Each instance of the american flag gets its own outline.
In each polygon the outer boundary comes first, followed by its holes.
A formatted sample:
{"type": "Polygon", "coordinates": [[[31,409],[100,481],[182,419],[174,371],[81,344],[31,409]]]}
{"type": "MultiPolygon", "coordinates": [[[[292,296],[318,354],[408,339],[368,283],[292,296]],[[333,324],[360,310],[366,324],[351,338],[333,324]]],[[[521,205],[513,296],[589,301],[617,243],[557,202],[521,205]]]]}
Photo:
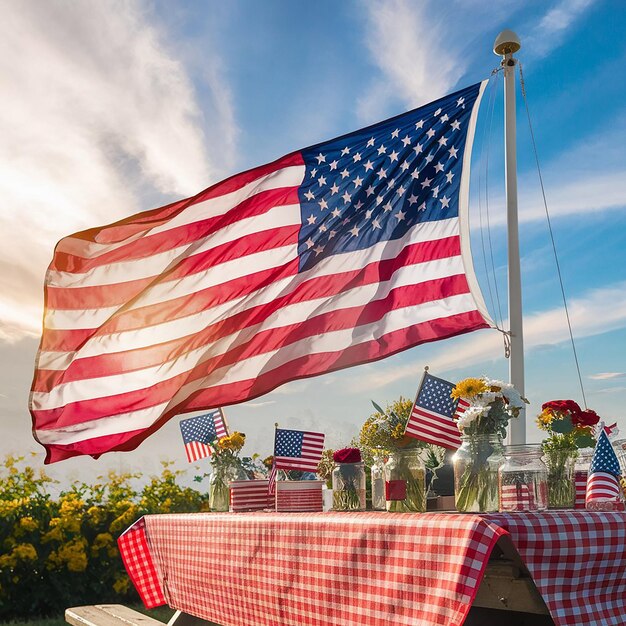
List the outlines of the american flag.
{"type": "Polygon", "coordinates": [[[208,444],[212,441],[228,435],[228,431],[224,415],[221,409],[217,408],[205,414],[186,419],[180,421],[180,427],[184,445],[187,456],[189,462],[193,462],[211,455],[211,450],[208,444]]]}
{"type": "Polygon", "coordinates": [[[500,488],[500,504],[499,511],[504,512],[531,511],[539,510],[536,502],[532,488],[526,483],[516,483],[518,484],[502,485],[500,488]]]}
{"type": "Polygon", "coordinates": [[[312,472],[316,472],[323,452],[325,435],[321,433],[277,428],[275,434],[274,457],[274,465],[275,469],[292,470],[300,470],[312,472]]]}
{"type": "Polygon", "coordinates": [[[261,510],[274,507],[274,499],[268,495],[268,480],[256,479],[258,480],[250,480],[232,481],[230,484],[230,508],[232,512],[261,510]]]}
{"type": "Polygon", "coordinates": [[[586,495],[588,475],[588,470],[575,470],[575,509],[585,509],[586,495]]]}
{"type": "Polygon", "coordinates": [[[276,489],[276,511],[283,512],[318,512],[323,510],[322,489],[322,481],[278,481],[276,489]]]}
{"type": "Polygon", "coordinates": [[[621,473],[619,462],[605,430],[603,428],[598,438],[590,467],[587,484],[586,499],[587,506],[597,501],[622,501],[622,490],[619,480],[621,473]]]}
{"type": "Polygon", "coordinates": [[[111,450],[131,450],[174,415],[242,402],[260,396],[288,381],[377,360],[413,346],[490,326],[474,275],[466,230],[470,155],[480,98],[485,84],[481,83],[399,116],[333,140],[310,147],[222,181],[195,196],[103,227],[84,231],[60,240],[46,276],[44,325],[30,400],[36,439],[47,448],[46,463],[81,454],[96,456],[111,450]]]}
{"type": "Polygon", "coordinates": [[[455,400],[450,396],[455,384],[425,372],[407,423],[405,431],[406,435],[440,446],[451,449],[457,449],[461,444],[460,433],[454,418],[464,412],[470,404],[461,399],[455,400]]]}

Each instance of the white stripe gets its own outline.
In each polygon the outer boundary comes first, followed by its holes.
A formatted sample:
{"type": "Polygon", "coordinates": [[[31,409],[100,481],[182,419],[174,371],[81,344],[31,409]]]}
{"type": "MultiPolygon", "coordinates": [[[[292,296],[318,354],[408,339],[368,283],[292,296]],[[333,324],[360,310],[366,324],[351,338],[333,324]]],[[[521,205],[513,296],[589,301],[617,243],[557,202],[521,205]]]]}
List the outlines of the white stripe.
{"type": "Polygon", "coordinates": [[[128,243],[152,234],[163,232],[182,226],[187,225],[226,213],[244,200],[255,195],[260,192],[288,187],[297,187],[302,183],[305,172],[305,165],[296,165],[279,169],[274,172],[262,175],[257,179],[245,185],[238,190],[194,204],[188,207],[162,225],[152,228],[146,223],[146,229],[119,242],[107,243],[100,243],[81,240],[70,236],[63,239],[57,244],[56,250],[85,258],[96,258],[108,252],[124,246],[128,243]]]}
{"type": "MultiPolygon", "coordinates": [[[[317,312],[339,311],[345,307],[366,305],[375,296],[384,295],[397,284],[391,283],[370,285],[345,292],[329,301],[325,298],[296,304],[275,312],[263,323],[238,331],[192,351],[188,352],[169,362],[135,371],[103,377],[78,380],[58,385],[49,392],[33,392],[31,398],[33,410],[49,409],[63,406],[67,403],[108,396],[113,391],[121,393],[143,389],[189,371],[198,364],[215,358],[257,335],[262,330],[279,328],[294,323],[301,322],[317,312]]],[[[370,325],[330,332],[304,339],[274,351],[252,357],[226,368],[230,373],[246,363],[258,363],[263,373],[265,363],[272,362],[272,370],[276,365],[281,352],[293,354],[288,360],[307,352],[297,350],[306,343],[306,348],[313,353],[327,350],[333,352],[340,347],[347,348],[353,343],[361,343],[391,330],[378,323],[370,325]]],[[[469,293],[393,311],[385,317],[390,319],[399,318],[392,326],[392,330],[403,328],[436,318],[445,316],[446,311],[453,313],[475,310],[475,304],[469,293]],[[412,321],[405,318],[408,309],[416,316],[412,321]]],[[[244,380],[252,376],[246,376],[234,380],[244,380]]],[[[209,376],[213,381],[215,371],[209,376]]]]}

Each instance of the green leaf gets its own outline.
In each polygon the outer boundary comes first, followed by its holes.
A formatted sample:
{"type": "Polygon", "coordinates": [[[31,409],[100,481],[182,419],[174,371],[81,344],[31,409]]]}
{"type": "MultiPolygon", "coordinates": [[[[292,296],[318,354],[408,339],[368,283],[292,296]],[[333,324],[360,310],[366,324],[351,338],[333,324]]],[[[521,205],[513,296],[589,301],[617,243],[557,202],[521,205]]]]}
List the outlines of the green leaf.
{"type": "Polygon", "coordinates": [[[594,447],[596,442],[595,442],[594,438],[589,435],[581,435],[576,440],[576,444],[577,448],[583,448],[594,447]]]}
{"type": "Polygon", "coordinates": [[[564,419],[560,420],[553,420],[550,426],[553,431],[557,433],[565,434],[569,434],[573,431],[574,427],[570,419],[564,419]]]}
{"type": "Polygon", "coordinates": [[[372,404],[376,410],[378,412],[383,415],[385,415],[385,411],[376,403],[377,402],[371,401],[372,404]]]}

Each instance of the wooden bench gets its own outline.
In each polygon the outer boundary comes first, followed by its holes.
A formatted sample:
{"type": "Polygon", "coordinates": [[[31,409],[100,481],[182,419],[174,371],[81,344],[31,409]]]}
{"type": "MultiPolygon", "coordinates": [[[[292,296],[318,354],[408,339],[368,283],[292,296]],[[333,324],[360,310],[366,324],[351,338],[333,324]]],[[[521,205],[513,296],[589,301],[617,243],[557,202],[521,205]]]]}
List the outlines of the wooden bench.
{"type": "MultiPolygon", "coordinates": [[[[165,623],[122,605],[114,604],[103,604],[68,608],[65,612],[65,621],[74,626],[165,626],[165,623]]],[[[217,626],[210,622],[191,616],[180,611],[176,611],[166,626],[217,626]]]]}

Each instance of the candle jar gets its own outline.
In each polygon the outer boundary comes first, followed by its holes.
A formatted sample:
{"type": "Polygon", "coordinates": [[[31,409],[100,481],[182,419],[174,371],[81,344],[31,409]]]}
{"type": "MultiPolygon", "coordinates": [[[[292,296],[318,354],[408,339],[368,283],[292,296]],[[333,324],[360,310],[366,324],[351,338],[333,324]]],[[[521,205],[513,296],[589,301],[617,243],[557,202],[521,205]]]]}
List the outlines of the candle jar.
{"type": "Polygon", "coordinates": [[[540,445],[512,445],[504,447],[504,455],[505,461],[499,470],[500,512],[524,511],[539,511],[547,509],[547,469],[541,458],[543,453],[540,445]]]}
{"type": "Polygon", "coordinates": [[[425,466],[418,449],[401,449],[390,453],[384,467],[386,510],[392,512],[426,512],[425,466]]]}
{"type": "Polygon", "coordinates": [[[337,463],[334,468],[332,473],[333,507],[333,511],[364,511],[366,508],[366,480],[364,463],[362,461],[351,463],[337,463]]]}
{"type": "Polygon", "coordinates": [[[371,487],[372,509],[377,510],[385,510],[386,506],[385,495],[384,462],[381,456],[375,456],[371,468],[371,487]]]}

